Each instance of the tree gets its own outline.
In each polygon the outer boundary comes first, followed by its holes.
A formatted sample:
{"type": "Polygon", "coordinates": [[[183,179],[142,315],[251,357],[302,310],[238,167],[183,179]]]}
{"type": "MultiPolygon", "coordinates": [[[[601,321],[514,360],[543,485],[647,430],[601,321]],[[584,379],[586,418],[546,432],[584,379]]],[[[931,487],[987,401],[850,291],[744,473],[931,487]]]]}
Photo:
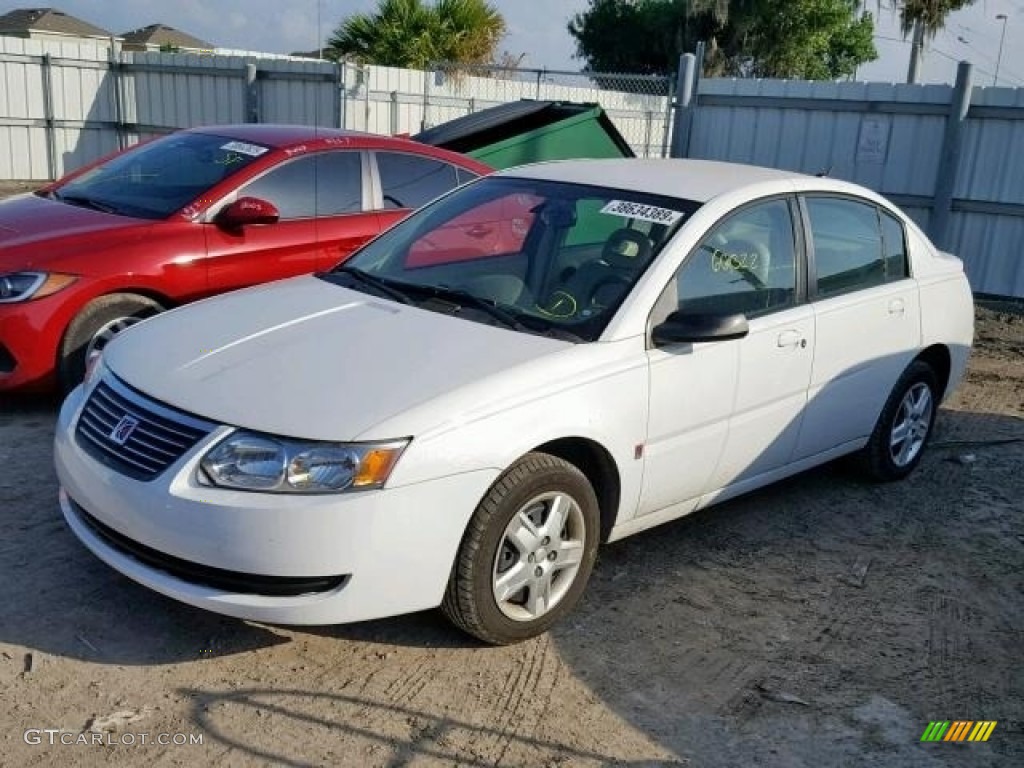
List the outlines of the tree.
{"type": "Polygon", "coordinates": [[[952,12],[972,4],[975,0],[905,0],[898,5],[900,12],[901,29],[904,39],[913,31],[910,63],[908,71],[908,82],[913,83],[917,81],[924,40],[934,38],[936,34],[944,28],[947,16],[952,12]]]}
{"type": "Polygon", "coordinates": [[[451,62],[463,64],[480,64],[490,62],[506,29],[505,21],[498,11],[485,0],[437,0],[432,5],[420,0],[380,0],[377,10],[371,14],[355,14],[343,20],[328,39],[327,58],[350,57],[362,63],[424,69],[436,62],[451,62]]]}
{"type": "Polygon", "coordinates": [[[740,65],[743,73],[763,77],[810,79],[831,79],[852,75],[858,64],[878,58],[873,40],[874,24],[871,14],[856,16],[857,3],[850,0],[764,0],[756,4],[747,36],[748,46],[738,58],[750,57],[740,65]]]}
{"type": "Polygon", "coordinates": [[[692,51],[699,40],[712,38],[722,30],[728,14],[728,3],[681,0],[590,0],[588,9],[575,15],[568,24],[568,32],[576,41],[576,57],[585,61],[584,70],[599,72],[625,72],[635,74],[661,74],[675,69],[679,55],[685,51],[692,51]]]}
{"type": "Polygon", "coordinates": [[[857,15],[857,0],[733,0],[729,2],[673,0],[590,0],[590,8],[571,19],[569,31],[576,41],[578,58],[585,60],[585,70],[660,73],[675,71],[680,53],[693,50],[700,39],[710,43],[705,63],[707,73],[745,76],[830,79],[852,74],[858,64],[877,58],[873,42],[874,23],[871,14],[857,15]]]}

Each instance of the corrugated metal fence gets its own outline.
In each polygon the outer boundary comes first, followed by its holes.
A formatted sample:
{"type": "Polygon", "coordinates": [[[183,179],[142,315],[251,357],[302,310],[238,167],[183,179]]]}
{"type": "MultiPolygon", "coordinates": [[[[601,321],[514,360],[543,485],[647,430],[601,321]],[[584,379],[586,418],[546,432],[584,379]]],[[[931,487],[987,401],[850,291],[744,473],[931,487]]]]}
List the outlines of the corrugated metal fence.
{"type": "Polygon", "coordinates": [[[940,246],[963,257],[975,292],[1024,297],[1024,89],[973,87],[964,119],[959,121],[954,86],[869,83],[817,83],[796,81],[702,80],[694,107],[686,156],[749,163],[847,179],[879,191],[912,215],[940,246]],[[950,139],[954,131],[960,132],[959,151],[950,139]]]}
{"type": "MultiPolygon", "coordinates": [[[[601,103],[640,156],[665,155],[670,127],[671,79],[495,69],[459,74],[339,65],[319,61],[248,56],[124,53],[94,44],[57,43],[0,37],[0,179],[47,180],[142,138],[193,125],[238,122],[283,122],[342,127],[379,133],[409,133],[491,105],[526,97],[601,103]]],[[[702,80],[687,114],[692,123],[685,155],[752,163],[850,179],[880,191],[907,210],[928,230],[935,230],[932,210],[949,211],[940,245],[963,256],[975,291],[1024,298],[1024,89],[974,88],[964,121],[953,120],[955,89],[950,86],[736,80],[702,80]],[[949,137],[954,129],[960,135],[958,160],[951,167],[949,137]]]]}
{"type": "Polygon", "coordinates": [[[576,73],[540,72],[537,78],[519,71],[489,70],[455,75],[380,67],[358,67],[311,60],[246,56],[122,52],[92,43],[64,43],[0,37],[0,179],[51,180],[106,153],[153,135],[195,125],[240,122],[278,122],[341,127],[378,133],[410,133],[486,107],[524,98],[601,102],[639,155],[664,155],[668,131],[668,77],[608,76],[599,84],[595,77],[576,73]]]}

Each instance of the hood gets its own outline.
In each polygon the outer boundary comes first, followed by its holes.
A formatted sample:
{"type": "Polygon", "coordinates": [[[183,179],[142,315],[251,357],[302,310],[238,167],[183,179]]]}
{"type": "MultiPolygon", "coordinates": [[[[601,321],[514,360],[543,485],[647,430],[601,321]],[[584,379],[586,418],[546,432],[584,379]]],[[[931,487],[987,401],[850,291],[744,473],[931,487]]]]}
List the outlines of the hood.
{"type": "Polygon", "coordinates": [[[511,367],[574,346],[568,342],[521,333],[387,301],[310,277],[302,277],[214,298],[151,318],[117,337],[104,353],[105,364],[123,381],[156,399],[209,420],[279,435],[326,440],[351,440],[383,421],[468,384],[511,367]]]}
{"type": "MultiPolygon", "coordinates": [[[[137,228],[141,234],[153,221],[110,214],[60,202],[33,194],[27,194],[0,201],[0,269],[26,269],[38,266],[50,257],[44,246],[64,238],[79,238],[77,247],[87,242],[84,236],[118,232],[121,237],[127,229],[137,228]]],[[[58,249],[62,255],[67,253],[68,247],[62,247],[58,249]]]]}

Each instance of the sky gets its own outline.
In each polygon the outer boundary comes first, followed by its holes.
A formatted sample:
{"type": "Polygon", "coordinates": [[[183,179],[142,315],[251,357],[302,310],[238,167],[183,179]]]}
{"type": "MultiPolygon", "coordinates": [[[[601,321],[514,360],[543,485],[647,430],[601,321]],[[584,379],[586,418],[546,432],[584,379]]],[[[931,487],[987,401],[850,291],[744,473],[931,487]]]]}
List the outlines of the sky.
{"type": "MultiPolygon", "coordinates": [[[[343,17],[355,12],[371,11],[377,0],[164,0],[50,0],[54,7],[116,33],[155,23],[167,24],[224,48],[281,53],[315,49],[343,17]]],[[[946,29],[927,45],[921,78],[923,82],[954,82],[957,60],[970,60],[974,65],[974,84],[992,85],[999,60],[999,85],[1024,86],[1024,0],[977,0],[972,6],[948,17],[946,29]],[[1006,14],[1005,37],[1001,59],[998,54],[1004,22],[995,17],[1006,14]]],[[[524,67],[578,70],[581,62],[573,58],[574,44],[566,30],[568,19],[588,5],[587,0],[492,0],[506,19],[509,32],[500,47],[517,56],[525,53],[524,67]]],[[[859,68],[856,79],[895,82],[905,81],[910,45],[900,35],[898,17],[891,9],[893,0],[866,0],[865,5],[876,18],[876,45],[880,58],[859,68]]],[[[0,14],[17,7],[31,7],[29,2],[0,0],[0,14]]]]}

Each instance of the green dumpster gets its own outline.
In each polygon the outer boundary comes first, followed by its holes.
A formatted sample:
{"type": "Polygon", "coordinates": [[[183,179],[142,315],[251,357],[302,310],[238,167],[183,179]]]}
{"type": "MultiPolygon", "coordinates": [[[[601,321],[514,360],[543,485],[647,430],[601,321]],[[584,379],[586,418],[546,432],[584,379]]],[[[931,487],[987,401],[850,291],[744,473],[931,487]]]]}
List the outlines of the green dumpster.
{"type": "Polygon", "coordinates": [[[469,155],[498,170],[529,163],[576,158],[614,158],[635,156],[631,148],[598,104],[523,100],[483,110],[429,129],[413,137],[417,141],[469,155]]]}

